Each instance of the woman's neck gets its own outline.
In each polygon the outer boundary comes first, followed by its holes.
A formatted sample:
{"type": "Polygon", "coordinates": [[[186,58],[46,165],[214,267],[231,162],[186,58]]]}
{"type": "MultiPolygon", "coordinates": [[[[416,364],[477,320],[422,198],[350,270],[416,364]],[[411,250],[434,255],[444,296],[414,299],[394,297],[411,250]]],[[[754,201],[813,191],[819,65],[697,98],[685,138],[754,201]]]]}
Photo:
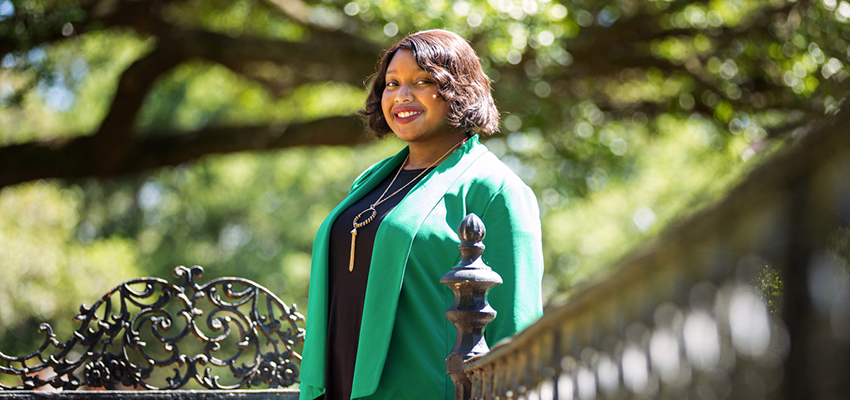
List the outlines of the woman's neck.
{"type": "Polygon", "coordinates": [[[443,140],[426,143],[419,143],[409,142],[409,158],[407,164],[405,164],[404,169],[423,169],[438,165],[454,151],[462,145],[468,137],[465,132],[461,131],[459,133],[451,136],[443,140]]]}

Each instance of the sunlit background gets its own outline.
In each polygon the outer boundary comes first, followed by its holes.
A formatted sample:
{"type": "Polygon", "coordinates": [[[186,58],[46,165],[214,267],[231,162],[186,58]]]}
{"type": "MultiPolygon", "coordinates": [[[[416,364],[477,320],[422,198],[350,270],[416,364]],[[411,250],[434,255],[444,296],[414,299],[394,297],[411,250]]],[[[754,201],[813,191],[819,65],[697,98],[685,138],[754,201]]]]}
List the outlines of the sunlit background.
{"type": "MultiPolygon", "coordinates": [[[[136,121],[134,136],[187,135],[207,128],[292,124],[354,114],[365,100],[365,82],[381,51],[408,33],[430,28],[448,28],[471,40],[491,78],[502,117],[501,132],[484,143],[533,188],[541,205],[545,261],[544,296],[567,292],[671,224],[717,200],[759,162],[799,138],[834,114],[847,94],[850,56],[850,2],[839,0],[580,1],[528,0],[335,1],[192,0],[160,2],[135,19],[165,24],[176,30],[212,32],[236,40],[256,38],[298,42],[328,34],[370,43],[368,60],[341,64],[258,58],[236,68],[203,59],[190,59],[161,74],[145,97],[136,121]]],[[[9,185],[0,190],[0,346],[27,352],[42,340],[35,333],[39,322],[50,321],[60,335],[69,335],[76,310],[124,280],[141,276],[170,277],[176,265],[203,265],[206,277],[234,275],[255,280],[305,310],[312,239],[323,218],[342,199],[359,171],[403,148],[400,140],[388,139],[377,143],[276,149],[205,156],[196,161],[123,176],[64,180],[44,179],[9,185]]],[[[166,41],[129,23],[102,17],[95,1],[0,0],[0,146],[83,137],[95,133],[111,108],[121,74],[166,41]]],[[[738,351],[758,351],[767,322],[736,320],[734,312],[730,317],[738,351]],[[743,323],[759,325],[742,337],[733,329],[743,323]]],[[[756,291],[772,308],[783,283],[777,273],[766,266],[756,291]]],[[[849,232],[836,238],[838,259],[850,257],[849,232]]],[[[661,332],[653,336],[653,351],[665,352],[672,346],[661,332]]],[[[700,331],[700,315],[690,315],[682,328],[700,331]]],[[[730,301],[754,308],[749,295],[732,296],[730,301]]],[[[342,48],[318,47],[318,54],[341,52],[342,48]]],[[[641,376],[633,376],[630,385],[641,385],[641,376]]]]}

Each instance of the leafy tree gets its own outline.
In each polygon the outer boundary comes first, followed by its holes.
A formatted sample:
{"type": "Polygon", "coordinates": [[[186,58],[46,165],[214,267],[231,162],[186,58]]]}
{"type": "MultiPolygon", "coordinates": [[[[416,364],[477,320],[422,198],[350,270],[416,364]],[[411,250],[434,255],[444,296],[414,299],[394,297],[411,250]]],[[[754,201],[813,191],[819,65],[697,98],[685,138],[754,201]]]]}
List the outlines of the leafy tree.
{"type": "Polygon", "coordinates": [[[363,81],[373,70],[380,51],[410,31],[446,27],[471,40],[494,82],[494,92],[503,115],[502,133],[486,144],[533,186],[543,210],[547,291],[568,289],[668,223],[717,197],[756,160],[829,120],[847,94],[850,5],[846,1],[720,0],[618,0],[614,1],[480,0],[401,2],[386,0],[325,1],[277,0],[0,0],[0,230],[7,243],[1,269],[18,271],[3,283],[17,302],[1,302],[2,328],[23,339],[35,329],[15,313],[30,313],[32,321],[72,315],[92,277],[107,269],[115,275],[101,279],[107,287],[140,274],[167,276],[175,264],[202,264],[210,277],[235,274],[251,278],[303,305],[312,237],[320,221],[342,197],[358,172],[402,146],[394,139],[370,145],[359,120],[352,116],[365,98],[363,81]],[[52,291],[54,298],[80,299],[64,304],[39,293],[52,291]],[[70,269],[72,254],[79,256],[81,270],[70,269]],[[37,218],[21,211],[29,207],[40,213],[37,218]],[[26,282],[39,282],[40,292],[26,282]]]}
{"type": "MultiPolygon", "coordinates": [[[[352,120],[324,115],[275,115],[269,97],[284,95],[315,82],[345,84],[355,90],[372,69],[380,48],[406,32],[432,27],[447,27],[470,37],[498,82],[500,106],[512,114],[505,119],[506,131],[534,128],[562,159],[575,161],[582,173],[594,166],[618,168],[627,162],[622,138],[598,134],[662,114],[699,115],[715,123],[720,133],[745,133],[756,141],[779,136],[834,111],[843,94],[839,85],[847,76],[847,5],[836,1],[628,1],[560,3],[548,1],[432,1],[413,4],[379,1],[305,3],[300,1],[86,1],[4,0],[0,34],[5,80],[4,103],[19,104],[34,90],[53,108],[78,113],[83,101],[73,101],[94,77],[112,80],[114,96],[102,112],[84,125],[66,124],[48,128],[57,133],[34,133],[36,126],[22,126],[1,151],[3,185],[41,178],[107,177],[187,162],[204,154],[308,145],[350,145],[364,141],[360,126],[352,120]],[[248,85],[201,100],[204,94],[191,91],[200,69],[225,79],[246,79],[263,87],[248,85]],[[100,65],[113,67],[121,76],[97,76],[100,65]],[[195,109],[193,117],[170,112],[185,105],[195,109]],[[121,34],[125,39],[103,48],[102,43],[121,34]],[[175,86],[157,85],[158,79],[170,77],[175,86]],[[607,147],[607,151],[581,151],[587,146],[607,147]],[[222,72],[208,63],[230,69],[222,72]]],[[[563,183],[580,194],[588,188],[581,173],[563,183]]]]}

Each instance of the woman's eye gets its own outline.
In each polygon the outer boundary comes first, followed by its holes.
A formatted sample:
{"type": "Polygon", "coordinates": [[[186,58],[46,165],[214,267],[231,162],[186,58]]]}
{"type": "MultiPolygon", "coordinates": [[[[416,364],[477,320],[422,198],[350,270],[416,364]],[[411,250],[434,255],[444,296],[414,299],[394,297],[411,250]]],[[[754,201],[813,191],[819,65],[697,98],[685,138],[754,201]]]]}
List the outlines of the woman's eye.
{"type": "Polygon", "coordinates": [[[389,87],[393,87],[397,86],[397,83],[395,82],[387,82],[386,86],[389,87]]]}

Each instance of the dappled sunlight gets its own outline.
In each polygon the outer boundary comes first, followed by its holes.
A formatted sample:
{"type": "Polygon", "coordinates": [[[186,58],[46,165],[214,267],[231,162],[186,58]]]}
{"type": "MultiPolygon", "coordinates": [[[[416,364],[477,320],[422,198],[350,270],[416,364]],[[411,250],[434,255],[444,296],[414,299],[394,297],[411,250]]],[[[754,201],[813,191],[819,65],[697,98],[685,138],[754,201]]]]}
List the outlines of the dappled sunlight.
{"type": "Polygon", "coordinates": [[[297,121],[314,119],[331,115],[351,115],[361,108],[366,96],[362,89],[346,85],[326,83],[311,85],[305,85],[297,90],[289,97],[278,102],[275,106],[274,117],[279,121],[287,121],[292,120],[297,121]]]}
{"type": "Polygon", "coordinates": [[[601,173],[590,171],[587,176],[589,188],[599,188],[587,197],[566,201],[554,190],[545,190],[539,194],[544,212],[544,244],[554,255],[571,254],[577,257],[574,263],[564,264],[562,255],[547,263],[547,269],[561,284],[560,291],[568,281],[575,285],[578,276],[589,276],[616,261],[638,243],[658,232],[669,223],[710,204],[717,199],[749,169],[737,152],[747,148],[744,138],[735,138],[727,148],[728,153],[715,151],[714,143],[719,138],[715,127],[697,118],[680,119],[673,116],[665,116],[657,121],[657,134],[664,139],[647,140],[623,126],[620,131],[623,137],[631,139],[636,156],[632,156],[630,176],[626,179],[606,180],[605,186],[591,181],[601,179],[601,173]]]}
{"type": "MultiPolygon", "coordinates": [[[[28,318],[34,318],[36,323],[49,320],[59,332],[68,329],[68,320],[80,303],[92,301],[91,294],[104,292],[121,281],[142,276],[171,277],[173,266],[200,264],[216,277],[230,275],[256,279],[275,292],[283,294],[292,302],[305,306],[312,239],[318,226],[333,206],[343,198],[357,173],[380,159],[396,152],[404,144],[395,139],[373,145],[350,148],[295,149],[267,155],[237,154],[212,157],[195,164],[166,169],[136,182],[115,182],[100,186],[92,183],[69,187],[55,183],[38,182],[4,188],[0,193],[0,228],[2,269],[7,272],[7,279],[0,283],[0,317],[4,321],[22,321],[18,324],[4,323],[1,334],[30,335],[28,318]]],[[[37,338],[21,336],[14,341],[33,347],[37,338]]]]}
{"type": "Polygon", "coordinates": [[[166,19],[173,23],[196,25],[231,36],[252,35],[272,37],[296,41],[303,40],[309,32],[297,23],[281,17],[275,8],[262,3],[245,0],[228,1],[224,6],[220,8],[208,2],[170,2],[164,5],[164,12],[166,19]]]}
{"type": "MultiPolygon", "coordinates": [[[[220,65],[197,62],[184,65],[174,71],[152,91],[141,111],[139,118],[140,129],[154,133],[164,130],[192,130],[238,123],[246,123],[250,125],[271,124],[283,124],[307,121],[322,117],[353,114],[361,105],[365,95],[362,89],[343,84],[317,83],[286,89],[286,82],[279,83],[282,87],[280,93],[271,93],[259,83],[247,79],[220,65]]],[[[268,83],[274,87],[278,84],[268,83]]]]}
{"type": "Polygon", "coordinates": [[[13,52],[0,56],[0,124],[3,128],[0,145],[81,135],[95,129],[107,111],[107,103],[113,94],[117,77],[138,57],[148,51],[150,43],[129,32],[94,32],[81,35],[72,41],[38,47],[25,53],[13,52]],[[12,105],[19,99],[22,103],[19,109],[12,105]],[[55,71],[48,71],[52,65],[62,66],[55,71]],[[34,84],[39,90],[27,91],[34,84]]]}
{"type": "MultiPolygon", "coordinates": [[[[72,1],[59,13],[51,2],[0,2],[0,101],[0,146],[30,143],[35,155],[11,164],[1,176],[31,172],[0,190],[0,267],[7,277],[0,285],[0,334],[14,344],[27,342],[33,324],[65,318],[92,295],[128,278],[142,276],[170,277],[174,266],[202,264],[210,277],[233,275],[254,279],[288,300],[306,306],[312,240],[320,224],[347,192],[359,172],[405,146],[395,138],[367,145],[357,116],[379,53],[408,33],[433,28],[452,29],[471,42],[491,80],[501,118],[500,133],[481,140],[536,192],[541,212],[545,257],[544,295],[547,299],[610,271],[613,264],[675,223],[717,202],[747,173],[779,150],[789,148],[843,107],[850,75],[850,2],[839,0],[798,1],[718,0],[698,2],[660,0],[607,2],[531,0],[476,0],[271,2],[254,0],[170,2],[142,13],[126,8],[139,2],[115,2],[115,27],[72,1]],[[152,75],[128,73],[130,66],[147,62],[152,75]],[[85,144],[102,128],[103,146],[85,144]],[[192,140],[214,131],[221,134],[200,145],[192,140]],[[61,163],[49,173],[38,172],[49,162],[61,163]],[[288,135],[305,139],[287,148],[288,135]],[[269,127],[254,137],[247,128],[269,127]],[[150,56],[158,50],[166,51],[159,61],[150,56]],[[111,126],[104,116],[117,109],[111,126]]],[[[777,269],[758,259],[762,273],[750,283],[769,293],[702,285],[691,295],[694,304],[660,304],[641,324],[625,327],[618,348],[590,348],[559,360],[564,373],[550,376],[540,387],[540,398],[608,398],[627,390],[635,396],[654,397],[663,388],[694,384],[699,398],[723,398],[736,383],[726,370],[733,354],[771,369],[783,355],[786,333],[774,323],[783,287],[777,269]]],[[[834,335],[850,338],[850,302],[844,258],[822,253],[808,273],[812,303],[820,318],[829,318],[834,335]]],[[[757,374],[748,376],[760,397],[778,383],[757,374]]]]}
{"type": "Polygon", "coordinates": [[[0,258],[0,270],[4,271],[4,278],[0,283],[0,319],[5,322],[0,325],[0,334],[13,336],[16,342],[30,345],[28,351],[34,350],[35,330],[25,331],[31,318],[36,324],[47,320],[56,321],[54,327],[66,334],[70,334],[70,317],[76,314],[80,302],[93,301],[92,293],[104,292],[123,280],[138,276],[136,243],[120,237],[102,238],[85,242],[76,236],[82,197],[78,189],[66,189],[54,183],[35,182],[0,190],[0,258]]]}

